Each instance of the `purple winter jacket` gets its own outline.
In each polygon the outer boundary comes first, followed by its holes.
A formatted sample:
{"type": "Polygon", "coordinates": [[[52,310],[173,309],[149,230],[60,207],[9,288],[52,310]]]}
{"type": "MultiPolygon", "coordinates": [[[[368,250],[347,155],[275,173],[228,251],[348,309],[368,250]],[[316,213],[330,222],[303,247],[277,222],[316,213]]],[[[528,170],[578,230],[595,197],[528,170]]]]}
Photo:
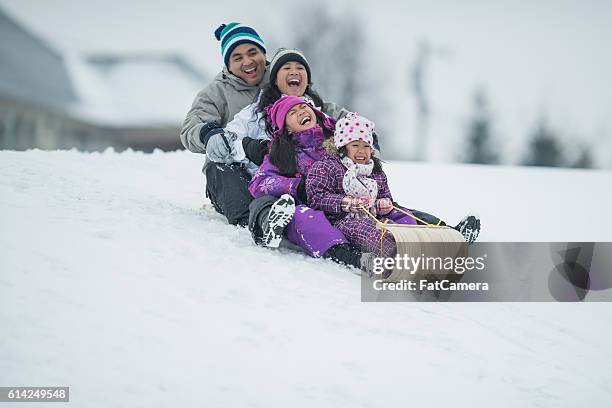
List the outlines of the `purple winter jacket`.
{"type": "Polygon", "coordinates": [[[256,198],[266,195],[280,196],[287,193],[294,197],[298,201],[297,190],[300,183],[302,176],[306,177],[313,163],[321,159],[326,153],[323,146],[324,136],[323,130],[318,125],[313,128],[293,134],[296,141],[297,159],[297,173],[292,177],[283,176],[275,165],[270,162],[269,155],[266,155],[261,165],[250,182],[248,189],[252,196],[256,198]]]}
{"type": "MultiPolygon", "coordinates": [[[[341,206],[341,201],[346,195],[343,186],[343,177],[348,169],[343,165],[339,156],[327,154],[324,158],[313,164],[307,176],[306,183],[306,191],[308,198],[308,206],[315,209],[324,211],[328,219],[333,223],[345,217],[347,213],[342,211],[341,206]]],[[[393,200],[391,193],[389,189],[386,175],[382,172],[377,174],[373,174],[369,177],[376,181],[378,186],[378,192],[377,199],[386,198],[393,200]]]]}

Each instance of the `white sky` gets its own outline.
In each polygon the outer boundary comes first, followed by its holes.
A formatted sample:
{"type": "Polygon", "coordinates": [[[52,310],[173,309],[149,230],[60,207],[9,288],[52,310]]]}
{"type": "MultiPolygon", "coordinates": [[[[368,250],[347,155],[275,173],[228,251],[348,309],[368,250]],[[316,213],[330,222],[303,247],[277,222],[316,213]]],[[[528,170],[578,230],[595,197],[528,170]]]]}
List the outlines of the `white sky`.
{"type": "MultiPolygon", "coordinates": [[[[380,92],[392,104],[388,115],[374,118],[397,142],[397,148],[404,148],[401,132],[413,134],[412,103],[408,94],[407,69],[415,54],[417,39],[426,38],[439,47],[450,50],[450,54],[432,61],[428,85],[434,109],[430,157],[439,160],[452,158],[462,136],[458,130],[471,111],[471,96],[477,86],[485,86],[496,121],[495,127],[506,148],[508,159],[515,161],[536,118],[544,113],[567,141],[583,139],[597,144],[598,157],[604,167],[612,167],[612,1],[421,1],[377,1],[334,2],[333,10],[342,12],[349,9],[363,18],[370,49],[362,64],[367,66],[380,92]]],[[[307,19],[310,2],[266,1],[146,1],[0,0],[0,6],[63,51],[181,51],[211,74],[222,66],[218,44],[212,32],[221,22],[238,21],[254,26],[271,45],[293,46],[269,41],[275,38],[290,39],[292,18],[307,19]]]]}

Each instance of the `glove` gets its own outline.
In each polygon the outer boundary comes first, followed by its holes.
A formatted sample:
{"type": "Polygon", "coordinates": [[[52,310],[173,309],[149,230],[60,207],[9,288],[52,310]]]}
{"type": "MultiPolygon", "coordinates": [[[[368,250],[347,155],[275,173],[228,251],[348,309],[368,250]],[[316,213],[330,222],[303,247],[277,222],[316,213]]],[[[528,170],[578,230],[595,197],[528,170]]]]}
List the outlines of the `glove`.
{"type": "Polygon", "coordinates": [[[393,209],[393,205],[390,199],[386,198],[376,199],[376,205],[377,213],[380,215],[385,215],[389,213],[393,209]]]}
{"type": "Polygon", "coordinates": [[[206,153],[209,159],[214,162],[219,163],[231,164],[234,160],[232,156],[235,152],[235,148],[232,143],[238,138],[233,132],[220,132],[212,135],[208,141],[206,148],[206,153]]]}
{"type": "Polygon", "coordinates": [[[368,198],[360,198],[349,196],[344,196],[341,202],[341,207],[342,211],[357,214],[364,213],[363,206],[367,209],[371,207],[371,203],[372,199],[368,198]]]}
{"type": "Polygon", "coordinates": [[[341,204],[341,208],[343,212],[352,213],[358,213],[359,211],[357,210],[358,204],[358,199],[355,197],[348,196],[344,196],[342,199],[341,204]]]}
{"type": "Polygon", "coordinates": [[[305,188],[305,179],[303,176],[297,188],[297,198],[299,202],[303,203],[307,203],[307,196],[305,188]]]}
{"type": "Polygon", "coordinates": [[[361,205],[367,209],[371,209],[371,208],[375,207],[376,200],[374,198],[368,197],[363,197],[359,199],[361,200],[361,205]]]}
{"type": "Polygon", "coordinates": [[[213,121],[214,122],[208,122],[204,123],[204,124],[200,130],[200,140],[202,144],[206,147],[209,140],[212,135],[217,133],[221,133],[223,130],[218,123],[213,121]]]}
{"type": "Polygon", "coordinates": [[[257,165],[261,165],[263,161],[264,156],[268,153],[268,140],[261,140],[245,137],[242,141],[242,145],[245,152],[247,158],[252,162],[257,165]]]}

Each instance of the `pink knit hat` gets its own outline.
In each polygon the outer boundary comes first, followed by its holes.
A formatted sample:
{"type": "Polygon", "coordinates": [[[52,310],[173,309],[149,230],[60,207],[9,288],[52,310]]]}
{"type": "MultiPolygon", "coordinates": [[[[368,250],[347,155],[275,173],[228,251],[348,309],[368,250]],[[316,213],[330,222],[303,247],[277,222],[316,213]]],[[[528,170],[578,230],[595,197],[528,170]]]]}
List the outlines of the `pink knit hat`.
{"type": "Polygon", "coordinates": [[[324,126],[330,129],[334,129],[335,122],[334,119],[326,115],[318,109],[314,107],[301,97],[293,96],[284,96],[279,99],[273,104],[265,108],[268,121],[271,123],[274,130],[272,136],[273,140],[275,138],[283,132],[285,125],[285,119],[287,114],[294,106],[305,103],[309,105],[313,112],[323,120],[324,126]]]}
{"type": "Polygon", "coordinates": [[[334,134],[334,143],[337,148],[340,148],[356,140],[361,140],[373,147],[373,133],[375,126],[373,122],[361,116],[354,112],[350,112],[345,116],[337,121],[334,134]]]}

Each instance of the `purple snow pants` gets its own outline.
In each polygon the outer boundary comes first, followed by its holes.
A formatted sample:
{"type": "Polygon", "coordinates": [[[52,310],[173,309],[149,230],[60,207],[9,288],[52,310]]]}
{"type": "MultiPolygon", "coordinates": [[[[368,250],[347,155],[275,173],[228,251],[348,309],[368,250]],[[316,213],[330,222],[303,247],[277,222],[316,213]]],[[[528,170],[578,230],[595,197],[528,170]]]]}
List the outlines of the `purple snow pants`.
{"type": "MultiPolygon", "coordinates": [[[[381,247],[381,236],[382,232],[376,228],[376,221],[369,217],[359,217],[355,218],[346,216],[334,224],[348,239],[351,243],[357,246],[364,252],[371,252],[380,257],[394,257],[396,254],[396,242],[391,233],[385,233],[382,242],[382,250],[381,247]]],[[[384,223],[386,219],[390,223],[415,225],[417,223],[415,219],[394,209],[390,213],[385,216],[378,218],[384,223]]]]}
{"type": "Polygon", "coordinates": [[[314,257],[321,257],[333,246],[349,242],[342,232],[331,224],[322,211],[315,210],[301,204],[296,206],[294,217],[287,227],[287,236],[290,241],[298,245],[314,257]]]}

